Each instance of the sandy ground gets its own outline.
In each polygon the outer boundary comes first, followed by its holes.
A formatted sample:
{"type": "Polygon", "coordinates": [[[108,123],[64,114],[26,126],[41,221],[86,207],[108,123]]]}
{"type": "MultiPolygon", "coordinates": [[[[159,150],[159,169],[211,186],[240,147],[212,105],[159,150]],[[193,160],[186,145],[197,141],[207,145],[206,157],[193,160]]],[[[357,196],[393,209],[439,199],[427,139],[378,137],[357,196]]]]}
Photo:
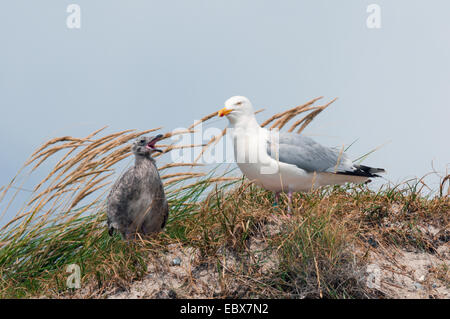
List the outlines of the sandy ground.
{"type": "MultiPolygon", "coordinates": [[[[125,291],[118,292],[110,294],[106,297],[111,299],[122,298],[128,299],[131,298],[213,298],[226,291],[230,295],[238,297],[243,293],[238,281],[231,280],[232,276],[219,276],[219,265],[213,265],[210,263],[202,262],[199,251],[190,247],[187,248],[177,244],[168,246],[168,252],[164,254],[162,258],[155,258],[148,268],[148,275],[141,281],[133,283],[130,288],[125,291]]],[[[263,272],[275,266],[276,261],[273,254],[268,256],[264,248],[265,242],[261,239],[251,239],[249,250],[255,253],[249,258],[253,259],[252,262],[261,262],[262,265],[261,270],[263,272]]],[[[220,254],[224,257],[220,262],[220,267],[223,273],[228,272],[232,272],[237,267],[242,267],[242,263],[229,249],[221,249],[220,254]]]]}
{"type": "MultiPolygon", "coordinates": [[[[427,298],[450,299],[450,287],[444,281],[439,278],[439,274],[450,267],[450,256],[448,247],[441,247],[439,256],[426,253],[409,252],[401,250],[384,254],[377,252],[371,253],[372,262],[367,267],[367,285],[382,292],[385,298],[408,299],[427,298]]],[[[219,281],[217,269],[205,264],[199,264],[195,262],[198,254],[195,250],[173,245],[169,250],[164,259],[150,266],[148,275],[141,281],[135,282],[125,291],[109,293],[106,298],[122,298],[126,299],[135,298],[212,298],[221,292],[223,283],[219,281]]],[[[238,264],[233,256],[224,255],[225,265],[230,269],[238,264]]],[[[227,287],[231,287],[238,290],[238,283],[233,284],[227,283],[227,287]]],[[[270,261],[266,267],[272,266],[270,261]]]]}
{"type": "Polygon", "coordinates": [[[371,254],[371,263],[367,268],[367,284],[372,287],[381,291],[389,298],[414,299],[432,298],[443,299],[450,299],[450,288],[448,280],[448,270],[450,267],[450,251],[448,246],[441,245],[435,254],[419,252],[411,252],[403,250],[387,250],[376,251],[371,254]],[[446,280],[442,277],[447,276],[446,280]]]}
{"type": "MultiPolygon", "coordinates": [[[[167,247],[168,251],[160,256],[154,258],[148,268],[148,275],[141,281],[133,283],[130,288],[124,291],[108,294],[106,298],[213,298],[220,294],[226,293],[231,296],[239,297],[244,293],[236,277],[224,275],[229,272],[233,273],[244,264],[231,250],[222,247],[218,253],[222,256],[217,266],[206,262],[201,258],[199,250],[189,247],[184,247],[179,244],[174,244],[167,247]],[[219,271],[223,273],[219,277],[219,271]]],[[[261,266],[260,271],[264,273],[276,266],[278,261],[274,252],[267,249],[268,245],[265,236],[270,236],[279,231],[280,223],[275,218],[273,223],[268,223],[258,235],[251,238],[248,244],[248,251],[252,252],[248,257],[245,262],[257,263],[261,266]]]]}
{"type": "MultiPolygon", "coordinates": [[[[160,256],[153,259],[148,268],[148,275],[141,281],[132,283],[128,290],[120,291],[112,291],[106,294],[106,298],[213,298],[222,292],[227,291],[233,296],[240,297],[240,288],[238,280],[226,281],[227,276],[219,276],[218,271],[232,270],[236,267],[242,267],[242,263],[227,249],[222,250],[223,259],[219,267],[203,262],[198,251],[192,248],[175,244],[168,247],[168,251],[160,256]]],[[[442,243],[434,253],[429,253],[382,247],[371,248],[369,252],[366,280],[368,287],[378,290],[384,298],[429,298],[450,299],[449,273],[450,265],[450,251],[448,243],[442,243]]],[[[261,272],[276,267],[277,262],[276,255],[267,251],[267,245],[265,235],[270,236],[277,232],[280,225],[274,222],[268,224],[266,229],[259,235],[251,239],[249,249],[252,253],[249,257],[252,262],[262,263],[261,272]]],[[[432,233],[438,231],[431,228],[432,233]]]]}

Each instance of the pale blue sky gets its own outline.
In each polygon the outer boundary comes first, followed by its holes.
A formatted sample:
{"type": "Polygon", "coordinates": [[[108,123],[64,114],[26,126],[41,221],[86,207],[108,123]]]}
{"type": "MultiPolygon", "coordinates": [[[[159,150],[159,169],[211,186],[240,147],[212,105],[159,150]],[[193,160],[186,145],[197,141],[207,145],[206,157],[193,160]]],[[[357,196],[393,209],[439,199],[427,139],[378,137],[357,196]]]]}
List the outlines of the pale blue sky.
{"type": "MultiPolygon", "coordinates": [[[[432,160],[439,171],[444,172],[450,161],[448,134],[450,91],[450,2],[446,0],[420,1],[405,0],[387,1],[364,0],[328,1],[197,0],[145,1],[81,0],[77,1],[45,0],[35,1],[7,0],[0,2],[0,148],[0,185],[7,184],[32,151],[46,139],[63,135],[83,136],[107,124],[111,131],[126,129],[144,129],[162,126],[167,130],[188,125],[202,116],[219,109],[227,98],[234,95],[245,95],[251,99],[256,108],[268,109],[260,119],[323,94],[328,99],[340,97],[336,103],[320,115],[305,132],[328,146],[348,144],[359,138],[349,154],[356,157],[385,142],[391,142],[371,156],[364,164],[387,168],[389,180],[396,182],[430,172],[432,160]],[[81,5],[81,29],[67,29],[66,24],[66,8],[71,2],[81,5]],[[381,5],[382,29],[366,28],[367,5],[372,3],[381,5]]],[[[215,123],[222,127],[227,123],[223,120],[215,123]]]]}

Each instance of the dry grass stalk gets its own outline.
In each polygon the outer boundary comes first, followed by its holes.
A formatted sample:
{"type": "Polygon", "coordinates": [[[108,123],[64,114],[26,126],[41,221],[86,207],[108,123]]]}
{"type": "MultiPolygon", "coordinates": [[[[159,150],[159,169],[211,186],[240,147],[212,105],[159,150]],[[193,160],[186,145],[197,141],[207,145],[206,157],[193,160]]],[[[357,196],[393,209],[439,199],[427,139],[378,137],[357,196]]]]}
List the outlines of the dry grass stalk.
{"type": "Polygon", "coordinates": [[[226,128],[218,135],[213,137],[202,149],[200,153],[194,161],[194,163],[197,163],[207,149],[211,146],[212,146],[216,145],[219,141],[226,133],[226,128]]]}
{"type": "Polygon", "coordinates": [[[211,113],[208,115],[202,118],[190,126],[189,129],[192,129],[202,123],[216,116],[219,113],[216,111],[212,113],[211,113]]]}
{"type": "MultiPolygon", "coordinates": [[[[183,176],[197,176],[198,173],[188,172],[182,172],[180,173],[176,173],[166,174],[161,176],[161,179],[165,179],[174,177],[183,176]]],[[[203,174],[202,176],[204,176],[203,174]]]]}
{"type": "Polygon", "coordinates": [[[180,149],[193,148],[205,146],[205,144],[190,144],[186,145],[168,145],[162,152],[155,155],[154,157],[158,157],[163,155],[173,150],[180,149]]]}
{"type": "Polygon", "coordinates": [[[164,182],[164,186],[167,186],[173,183],[186,180],[195,177],[202,177],[207,175],[204,173],[191,173],[189,174],[185,173],[187,174],[186,176],[182,176],[170,179],[164,182]]]}
{"type": "Polygon", "coordinates": [[[171,163],[164,165],[159,168],[159,170],[162,170],[175,167],[181,167],[190,166],[188,167],[197,166],[204,166],[204,164],[199,163],[195,163],[193,162],[191,163],[171,163]]]}
{"type": "Polygon", "coordinates": [[[299,126],[302,122],[303,124],[302,125],[297,132],[299,134],[303,131],[308,124],[319,114],[331,104],[337,100],[337,97],[329,102],[322,106],[317,107],[317,109],[304,117],[298,121],[294,123],[288,131],[289,132],[293,132],[297,126],[299,126]]]}
{"type": "Polygon", "coordinates": [[[313,99],[306,103],[302,105],[292,108],[280,113],[274,115],[265,121],[261,124],[261,127],[265,127],[266,126],[270,123],[276,119],[278,119],[295,111],[306,107],[313,104],[318,100],[323,98],[324,97],[319,97],[314,99],[313,99]]]}
{"type": "Polygon", "coordinates": [[[443,178],[441,183],[440,186],[440,195],[442,198],[446,182],[448,182],[449,185],[447,191],[447,195],[445,196],[450,196],[450,173],[443,178]]]}
{"type": "MultiPolygon", "coordinates": [[[[233,182],[238,181],[242,179],[241,177],[215,177],[217,178],[212,178],[208,179],[208,182],[217,184],[227,182],[233,182]]],[[[197,180],[196,182],[177,188],[177,191],[181,191],[186,189],[190,189],[195,186],[199,184],[199,183],[197,180]]]]}

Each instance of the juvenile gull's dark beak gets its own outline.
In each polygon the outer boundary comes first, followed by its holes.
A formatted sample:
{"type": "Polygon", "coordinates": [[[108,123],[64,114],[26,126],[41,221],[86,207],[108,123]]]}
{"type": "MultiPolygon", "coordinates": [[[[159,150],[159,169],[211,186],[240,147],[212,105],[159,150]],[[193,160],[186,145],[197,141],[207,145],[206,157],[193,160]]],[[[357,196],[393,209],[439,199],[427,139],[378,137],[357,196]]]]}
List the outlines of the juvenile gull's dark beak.
{"type": "Polygon", "coordinates": [[[163,135],[161,134],[159,134],[153,138],[146,146],[154,151],[162,153],[163,151],[161,149],[157,149],[155,146],[156,143],[163,138],[163,135]]]}

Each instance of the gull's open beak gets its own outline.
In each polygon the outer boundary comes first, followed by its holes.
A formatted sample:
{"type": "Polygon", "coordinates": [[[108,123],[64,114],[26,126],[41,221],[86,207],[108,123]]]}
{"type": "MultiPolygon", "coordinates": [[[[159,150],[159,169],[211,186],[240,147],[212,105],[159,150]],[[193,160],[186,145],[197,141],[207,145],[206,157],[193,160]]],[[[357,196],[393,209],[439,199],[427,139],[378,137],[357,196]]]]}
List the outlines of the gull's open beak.
{"type": "Polygon", "coordinates": [[[160,140],[164,137],[163,136],[162,134],[159,134],[153,138],[147,145],[147,148],[153,150],[153,151],[162,153],[163,151],[160,149],[156,148],[155,144],[160,140]]]}
{"type": "Polygon", "coordinates": [[[225,116],[232,112],[232,110],[230,109],[228,109],[225,107],[223,108],[218,112],[218,116],[221,117],[225,116]]]}

